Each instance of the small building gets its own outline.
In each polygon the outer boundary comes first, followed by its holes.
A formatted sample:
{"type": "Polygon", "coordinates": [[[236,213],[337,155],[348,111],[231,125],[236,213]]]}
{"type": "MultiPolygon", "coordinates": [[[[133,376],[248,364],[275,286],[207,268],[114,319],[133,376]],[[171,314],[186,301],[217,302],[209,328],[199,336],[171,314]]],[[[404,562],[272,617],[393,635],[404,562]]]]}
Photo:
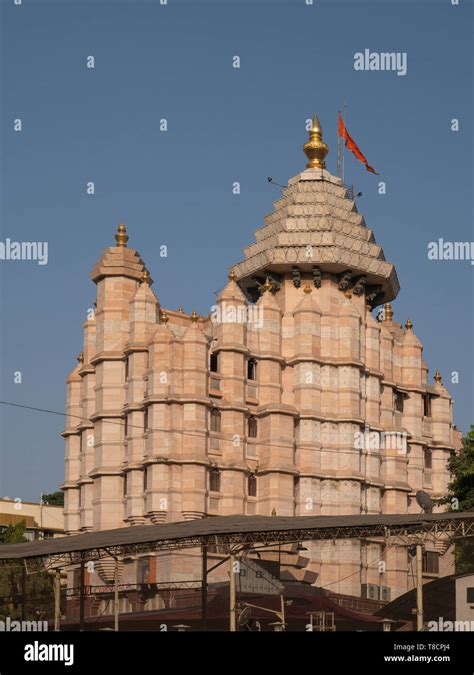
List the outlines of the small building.
{"type": "Polygon", "coordinates": [[[0,531],[3,531],[7,526],[17,524],[24,520],[26,524],[26,529],[24,535],[28,541],[34,541],[50,537],[56,537],[64,535],[64,524],[63,507],[50,505],[42,503],[30,502],[4,497],[0,499],[0,531]]]}
{"type": "MultiPolygon", "coordinates": [[[[458,575],[451,575],[432,580],[423,585],[423,605],[425,630],[435,632],[474,631],[474,572],[458,575]]],[[[376,614],[400,622],[405,622],[406,629],[412,630],[416,622],[414,611],[416,607],[416,590],[414,589],[397,598],[379,610],[376,614]]]]}

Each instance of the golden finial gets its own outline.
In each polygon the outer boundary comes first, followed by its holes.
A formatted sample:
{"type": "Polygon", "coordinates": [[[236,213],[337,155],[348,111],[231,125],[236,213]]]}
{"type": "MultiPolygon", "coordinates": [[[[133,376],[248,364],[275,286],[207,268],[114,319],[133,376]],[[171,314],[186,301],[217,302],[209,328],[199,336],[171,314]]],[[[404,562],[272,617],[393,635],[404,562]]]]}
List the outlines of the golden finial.
{"type": "Polygon", "coordinates": [[[314,114],[312,122],[312,127],[309,131],[309,140],[304,144],[303,149],[309,161],[306,165],[306,168],[318,168],[325,169],[325,158],[328,153],[329,149],[326,143],[323,142],[322,137],[322,127],[316,114],[314,114]]]}
{"type": "Polygon", "coordinates": [[[410,319],[408,318],[405,324],[405,327],[407,331],[408,331],[412,330],[413,326],[413,325],[410,319]]]}
{"type": "Polygon", "coordinates": [[[198,321],[199,317],[195,310],[194,309],[191,315],[191,318],[192,322],[196,323],[198,321]]]}
{"type": "Polygon", "coordinates": [[[168,324],[169,318],[167,314],[166,311],[161,309],[160,312],[160,323],[165,324],[166,326],[167,322],[168,324]]]}
{"type": "Polygon", "coordinates": [[[82,351],[78,354],[77,359],[78,363],[83,364],[84,362],[84,354],[82,351]]]}
{"type": "Polygon", "coordinates": [[[129,238],[128,234],[126,232],[126,228],[124,224],[120,223],[117,230],[117,235],[116,233],[115,237],[117,244],[117,246],[126,246],[126,244],[129,238]]]}
{"type": "Polygon", "coordinates": [[[384,307],[385,311],[385,316],[384,320],[387,321],[392,321],[393,319],[393,312],[392,308],[391,303],[387,302],[389,303],[385,303],[384,307]]]}
{"type": "Polygon", "coordinates": [[[151,277],[147,269],[145,268],[144,268],[142,276],[142,283],[149,285],[151,284],[151,277]]]}
{"type": "Polygon", "coordinates": [[[269,277],[267,275],[265,283],[262,288],[263,292],[266,292],[271,290],[273,286],[273,285],[269,277]]]}
{"type": "Polygon", "coordinates": [[[234,270],[230,270],[232,271],[228,274],[228,279],[229,281],[233,281],[235,282],[237,278],[237,276],[234,270]]]}
{"type": "Polygon", "coordinates": [[[303,290],[305,294],[310,294],[312,290],[310,285],[308,284],[306,284],[303,290]]]}
{"type": "Polygon", "coordinates": [[[439,370],[436,370],[435,374],[434,375],[434,381],[438,384],[442,384],[442,378],[441,374],[439,370]]]}
{"type": "Polygon", "coordinates": [[[271,516],[275,516],[277,515],[276,510],[273,506],[273,508],[271,514],[271,516]]]}

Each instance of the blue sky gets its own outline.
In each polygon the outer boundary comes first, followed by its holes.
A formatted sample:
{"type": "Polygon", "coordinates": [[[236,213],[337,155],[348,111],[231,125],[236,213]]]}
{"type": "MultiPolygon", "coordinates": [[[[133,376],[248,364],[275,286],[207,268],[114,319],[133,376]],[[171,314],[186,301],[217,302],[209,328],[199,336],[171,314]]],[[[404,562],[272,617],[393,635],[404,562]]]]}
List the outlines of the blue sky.
{"type": "MultiPolygon", "coordinates": [[[[304,168],[305,120],[317,110],[329,148],[328,169],[336,174],[336,110],[347,103],[347,127],[381,177],[370,174],[351,156],[346,157],[346,180],[363,193],[357,204],[387,256],[396,266],[402,290],[393,305],[397,320],[412,319],[431,374],[439,367],[454,398],[456,424],[465,431],[473,421],[472,268],[468,261],[428,261],[426,244],[441,237],[448,241],[472,241],[472,3],[464,0],[454,7],[449,0],[349,2],[315,0],[312,7],[301,1],[169,2],[165,7],[156,0],[25,0],[17,7],[12,0],[1,0],[1,240],[48,241],[49,264],[41,267],[32,261],[0,262],[1,304],[1,400],[64,411],[66,378],[81,347],[83,320],[96,290],[88,275],[104,247],[112,244],[117,224],[124,219],[130,236],[129,245],[139,250],[155,281],[154,289],[164,306],[207,313],[232,264],[236,262],[280,192],[266,181],[268,175],[281,184],[304,168]],[[364,50],[407,53],[408,73],[354,71],[354,53],[364,50]],[[387,195],[378,195],[378,180],[386,181],[387,195]],[[95,181],[95,195],[86,195],[86,182],[95,181]],[[14,132],[13,119],[22,118],[22,132],[14,132]],[[241,182],[241,195],[232,194],[232,182],[241,182]],[[95,56],[95,69],[85,68],[88,55],[95,56]],[[451,119],[460,119],[459,132],[451,131],[451,119]],[[451,372],[459,372],[459,384],[450,384],[451,372]],[[159,257],[161,245],[168,245],[168,258],[159,257]],[[14,384],[14,371],[22,372],[22,384],[14,384]],[[242,59],[239,70],[231,66],[235,55],[242,59]],[[167,118],[168,132],[159,131],[162,118],[167,118]]],[[[63,479],[62,417],[0,406],[0,494],[37,500],[41,491],[54,491],[63,479]]]]}

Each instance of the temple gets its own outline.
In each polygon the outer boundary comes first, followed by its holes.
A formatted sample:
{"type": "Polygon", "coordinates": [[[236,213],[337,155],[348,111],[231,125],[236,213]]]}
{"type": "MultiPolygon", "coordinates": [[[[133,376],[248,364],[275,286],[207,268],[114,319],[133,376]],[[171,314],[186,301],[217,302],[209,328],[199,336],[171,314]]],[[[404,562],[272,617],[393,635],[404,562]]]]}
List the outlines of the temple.
{"type": "MultiPolygon", "coordinates": [[[[410,321],[396,322],[391,304],[400,290],[397,275],[356,206],[351,189],[325,168],[328,146],[323,142],[321,125],[315,115],[305,148],[307,168],[290,180],[240,261],[232,266],[226,283],[207,317],[162,307],[143,259],[128,243],[126,228],[120,223],[115,245],[106,249],[90,275],[97,288],[96,309],[84,323],[84,343],[78,362],[67,379],[67,407],[65,493],[65,531],[71,533],[233,514],[279,515],[399,514],[421,512],[414,495],[422,489],[435,499],[446,495],[449,478],[447,463],[455,449],[451,399],[438,372],[430,383],[421,344],[410,321]]],[[[386,547],[382,539],[306,543],[305,557],[287,546],[279,556],[283,576],[350,595],[390,600],[414,587],[406,545],[386,547]]],[[[199,556],[189,552],[155,554],[122,563],[123,582],[200,579],[199,556]]],[[[426,571],[439,575],[452,558],[449,550],[427,550],[426,571]]],[[[110,581],[110,568],[102,561],[90,575],[93,584],[110,581]]],[[[215,579],[228,579],[224,565],[215,571],[215,579]]],[[[149,599],[146,608],[159,607],[159,598],[149,599]]]]}

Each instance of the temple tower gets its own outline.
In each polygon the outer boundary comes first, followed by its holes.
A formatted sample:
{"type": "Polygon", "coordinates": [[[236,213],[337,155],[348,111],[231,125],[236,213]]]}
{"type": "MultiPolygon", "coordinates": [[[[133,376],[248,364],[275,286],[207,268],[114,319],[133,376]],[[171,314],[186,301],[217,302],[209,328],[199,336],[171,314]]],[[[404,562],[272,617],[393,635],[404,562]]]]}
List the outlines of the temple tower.
{"type": "MultiPolygon", "coordinates": [[[[434,498],[445,496],[449,477],[446,465],[455,448],[451,399],[437,372],[432,385],[412,321],[395,322],[392,304],[399,291],[398,276],[357,208],[352,191],[326,169],[327,148],[319,120],[315,115],[304,150],[308,160],[305,170],[291,178],[239,263],[233,265],[226,283],[206,317],[162,307],[151,289],[152,280],[138,252],[128,247],[125,226],[120,224],[115,246],[106,249],[91,273],[97,288],[97,308],[84,324],[84,350],[68,379],[66,446],[66,531],[73,532],[241,513],[248,515],[344,515],[417,512],[416,491],[425,490],[434,498]]],[[[410,588],[406,550],[374,540],[308,544],[312,581],[340,592],[359,596],[370,584],[392,598],[410,588]]],[[[198,559],[188,554],[159,555],[153,562],[156,581],[200,577],[198,559]]]]}

